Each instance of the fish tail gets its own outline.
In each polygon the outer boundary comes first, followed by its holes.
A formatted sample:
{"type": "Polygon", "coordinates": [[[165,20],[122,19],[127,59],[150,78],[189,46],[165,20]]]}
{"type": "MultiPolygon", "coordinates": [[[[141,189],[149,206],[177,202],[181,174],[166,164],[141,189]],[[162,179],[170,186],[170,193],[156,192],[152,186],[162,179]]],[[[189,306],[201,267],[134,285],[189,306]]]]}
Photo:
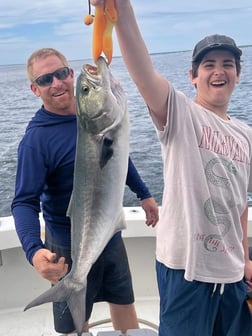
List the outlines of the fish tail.
{"type": "Polygon", "coordinates": [[[77,292],[72,293],[72,294],[67,300],[67,304],[70,310],[74,323],[78,335],[82,335],[84,325],[86,321],[86,287],[81,290],[77,292]]]}
{"type": "Polygon", "coordinates": [[[68,306],[72,316],[77,333],[81,335],[84,325],[86,321],[86,286],[80,290],[77,291],[72,288],[68,287],[64,278],[61,281],[39,296],[30,302],[24,309],[25,311],[33,307],[38,306],[45,303],[54,302],[62,302],[66,301],[67,305],[68,306]]]}
{"type": "Polygon", "coordinates": [[[68,286],[65,285],[63,278],[61,281],[54,286],[49,289],[30,302],[24,309],[24,311],[25,311],[33,307],[38,306],[45,303],[54,302],[62,302],[67,300],[67,297],[71,295],[71,291],[69,294],[69,290],[73,290],[66,287],[68,286]]]}

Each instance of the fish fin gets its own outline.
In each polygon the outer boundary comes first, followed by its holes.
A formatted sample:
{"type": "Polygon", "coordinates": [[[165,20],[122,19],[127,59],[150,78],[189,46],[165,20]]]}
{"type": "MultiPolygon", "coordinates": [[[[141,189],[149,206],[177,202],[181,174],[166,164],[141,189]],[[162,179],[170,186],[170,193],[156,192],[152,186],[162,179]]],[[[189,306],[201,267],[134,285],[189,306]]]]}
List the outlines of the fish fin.
{"type": "Polygon", "coordinates": [[[63,278],[61,281],[39,296],[29,303],[24,309],[25,311],[33,307],[38,306],[45,303],[54,302],[62,302],[66,301],[68,307],[69,307],[74,323],[77,333],[82,333],[83,329],[86,319],[86,286],[81,289],[82,290],[75,291],[67,286],[63,278]]]}
{"type": "Polygon", "coordinates": [[[106,137],[104,137],[102,143],[101,151],[100,156],[100,167],[101,169],[104,168],[104,167],[113,155],[113,150],[112,146],[113,142],[113,139],[106,137]]]}
{"type": "Polygon", "coordinates": [[[123,209],[123,207],[116,221],[115,225],[115,229],[114,233],[115,233],[124,229],[126,229],[127,225],[126,227],[126,222],[125,215],[123,209]]]}

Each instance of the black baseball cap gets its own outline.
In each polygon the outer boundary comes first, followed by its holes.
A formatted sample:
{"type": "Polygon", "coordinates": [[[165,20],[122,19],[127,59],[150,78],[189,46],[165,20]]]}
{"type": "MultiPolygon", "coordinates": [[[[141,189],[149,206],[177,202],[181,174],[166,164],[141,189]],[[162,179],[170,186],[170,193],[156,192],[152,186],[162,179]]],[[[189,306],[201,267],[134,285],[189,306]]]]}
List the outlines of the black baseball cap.
{"type": "Polygon", "coordinates": [[[201,60],[205,54],[211,50],[216,49],[223,49],[228,50],[232,52],[236,58],[240,58],[242,54],[242,50],[238,48],[234,40],[228,36],[215,34],[214,35],[206,36],[205,38],[198,42],[194,48],[192,56],[192,62],[196,62],[201,60]]]}

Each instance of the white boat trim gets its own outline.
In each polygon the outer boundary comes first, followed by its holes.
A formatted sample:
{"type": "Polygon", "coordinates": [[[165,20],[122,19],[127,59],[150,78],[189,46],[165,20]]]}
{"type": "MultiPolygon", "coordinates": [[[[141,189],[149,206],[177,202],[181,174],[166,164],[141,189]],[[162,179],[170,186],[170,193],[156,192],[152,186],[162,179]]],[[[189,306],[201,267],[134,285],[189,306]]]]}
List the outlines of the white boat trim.
{"type": "MultiPolygon", "coordinates": [[[[145,214],[144,210],[140,207],[124,207],[124,212],[126,220],[127,225],[127,229],[122,231],[123,237],[127,238],[132,237],[155,237],[155,229],[147,227],[144,223],[145,219],[145,214]]],[[[15,230],[14,220],[12,216],[7,216],[5,217],[0,217],[0,250],[8,249],[17,247],[21,246],[15,230]]],[[[252,243],[252,208],[249,208],[248,221],[248,238],[252,243]]],[[[42,216],[40,217],[41,223],[41,232],[42,238],[44,235],[44,222],[42,216]]]]}
{"type": "MultiPolygon", "coordinates": [[[[146,225],[143,225],[145,220],[145,214],[144,210],[140,207],[124,207],[124,212],[126,220],[127,225],[127,229],[122,231],[123,237],[155,237],[155,229],[147,227],[146,225]]],[[[0,217],[0,250],[8,249],[13,248],[20,247],[21,245],[15,230],[14,220],[12,216],[8,216],[4,217],[0,217]]],[[[44,233],[45,226],[42,216],[40,216],[41,228],[41,235],[43,239],[44,233]]]]}

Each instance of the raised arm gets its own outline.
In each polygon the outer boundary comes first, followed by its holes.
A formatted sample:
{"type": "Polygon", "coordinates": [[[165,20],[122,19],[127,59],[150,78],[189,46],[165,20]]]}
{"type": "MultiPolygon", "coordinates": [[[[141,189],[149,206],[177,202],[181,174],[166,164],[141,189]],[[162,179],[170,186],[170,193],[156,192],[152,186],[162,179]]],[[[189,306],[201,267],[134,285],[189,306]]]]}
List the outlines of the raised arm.
{"type": "MultiPolygon", "coordinates": [[[[154,68],[146,46],[144,42],[137,24],[133,9],[129,0],[115,0],[118,13],[118,20],[115,26],[119,44],[123,58],[130,74],[133,79],[150,110],[154,121],[161,127],[166,123],[167,103],[167,98],[169,86],[167,80],[157,73],[154,68]]],[[[93,5],[101,4],[105,0],[90,0],[93,5]]]]}

